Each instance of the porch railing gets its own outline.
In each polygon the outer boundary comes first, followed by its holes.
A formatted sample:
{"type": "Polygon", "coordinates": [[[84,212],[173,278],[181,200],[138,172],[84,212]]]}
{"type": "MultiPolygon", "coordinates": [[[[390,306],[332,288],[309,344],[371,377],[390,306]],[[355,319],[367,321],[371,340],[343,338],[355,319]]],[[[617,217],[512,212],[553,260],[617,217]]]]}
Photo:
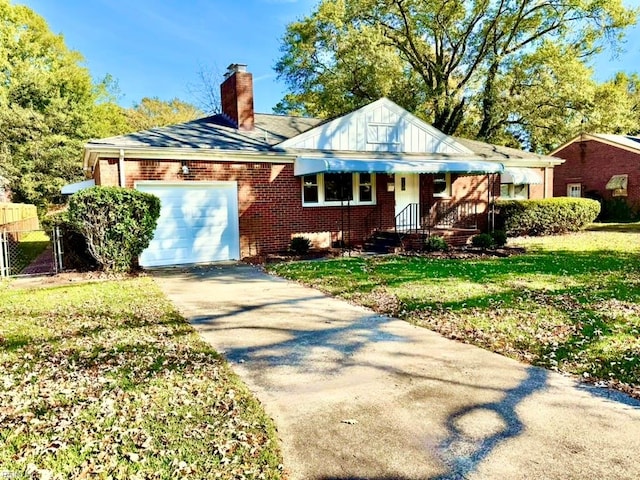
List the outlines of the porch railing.
{"type": "Polygon", "coordinates": [[[395,217],[395,229],[399,232],[404,232],[420,230],[424,230],[432,228],[446,228],[477,229],[478,222],[477,205],[475,202],[464,201],[458,202],[447,200],[439,200],[431,204],[424,204],[412,203],[408,205],[395,217]]]}
{"type": "Polygon", "coordinates": [[[477,229],[478,223],[477,202],[464,201],[462,202],[457,202],[449,200],[439,200],[432,206],[433,227],[471,229],[477,229]]]}
{"type": "Polygon", "coordinates": [[[399,213],[395,216],[395,230],[398,232],[405,232],[413,230],[418,230],[423,228],[423,222],[420,213],[421,211],[420,204],[416,203],[410,203],[399,213]]]}

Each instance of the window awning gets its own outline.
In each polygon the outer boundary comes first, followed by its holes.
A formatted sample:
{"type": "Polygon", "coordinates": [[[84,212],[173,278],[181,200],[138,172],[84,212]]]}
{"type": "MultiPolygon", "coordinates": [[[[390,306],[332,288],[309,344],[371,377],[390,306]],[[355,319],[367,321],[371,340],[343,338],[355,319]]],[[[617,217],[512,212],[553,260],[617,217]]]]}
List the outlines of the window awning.
{"type": "Polygon", "coordinates": [[[501,183],[510,183],[518,185],[525,184],[543,184],[543,179],[539,172],[534,169],[519,167],[505,167],[504,171],[501,175],[501,183]]]}
{"type": "Polygon", "coordinates": [[[409,160],[383,159],[359,159],[328,157],[323,158],[313,157],[298,157],[294,164],[294,176],[310,175],[320,173],[423,173],[427,174],[442,173],[482,174],[499,173],[503,171],[503,165],[499,163],[479,160],[441,160],[437,159],[409,160]]]}
{"type": "Polygon", "coordinates": [[[613,175],[607,183],[605,188],[608,190],[614,190],[621,189],[626,190],[628,185],[628,174],[622,175],[613,175]]]}
{"type": "Polygon", "coordinates": [[[61,193],[64,195],[70,195],[75,193],[81,190],[95,186],[95,180],[93,179],[84,181],[65,185],[61,189],[61,193]]]}

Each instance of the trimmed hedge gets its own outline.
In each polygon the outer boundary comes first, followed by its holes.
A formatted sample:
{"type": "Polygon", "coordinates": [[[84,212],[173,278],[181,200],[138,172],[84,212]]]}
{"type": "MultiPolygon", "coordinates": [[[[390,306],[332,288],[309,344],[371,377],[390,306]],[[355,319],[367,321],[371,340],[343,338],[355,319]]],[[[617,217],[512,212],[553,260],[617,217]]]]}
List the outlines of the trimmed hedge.
{"type": "Polygon", "coordinates": [[[153,195],[135,190],[118,187],[105,187],[97,186],[79,192],[71,196],[69,203],[69,220],[84,235],[90,252],[105,271],[127,272],[137,267],[137,258],[150,243],[160,214],[160,199],[153,195]]]}
{"type": "Polygon", "coordinates": [[[505,230],[509,236],[532,235],[543,235],[558,234],[582,230],[597,217],[600,211],[600,203],[595,200],[583,198],[558,197],[538,200],[499,200],[497,203],[505,230]]]}

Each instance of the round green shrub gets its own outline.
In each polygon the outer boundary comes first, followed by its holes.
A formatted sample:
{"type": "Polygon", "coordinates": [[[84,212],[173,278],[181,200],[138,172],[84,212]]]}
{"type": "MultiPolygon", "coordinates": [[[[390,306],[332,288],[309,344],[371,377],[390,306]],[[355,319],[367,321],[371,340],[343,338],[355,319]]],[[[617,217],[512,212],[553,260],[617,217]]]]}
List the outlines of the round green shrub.
{"type": "Polygon", "coordinates": [[[449,247],[443,237],[439,236],[429,236],[425,242],[425,250],[429,252],[441,251],[445,252],[449,250],[449,247]]]}
{"type": "Polygon", "coordinates": [[[557,234],[578,231],[583,229],[597,218],[600,211],[600,205],[598,201],[585,198],[558,197],[538,200],[499,200],[497,204],[506,233],[510,236],[531,235],[544,235],[557,234]]]}
{"type": "Polygon", "coordinates": [[[507,242],[507,235],[505,231],[503,230],[496,230],[491,233],[492,240],[493,239],[494,246],[500,247],[504,246],[507,242]]]}
{"type": "Polygon", "coordinates": [[[89,251],[105,271],[125,272],[130,271],[136,267],[138,257],[151,241],[160,213],[160,199],[154,195],[127,188],[98,186],[83,190],[70,197],[68,214],[69,220],[85,237],[89,251]]]}
{"type": "Polygon", "coordinates": [[[296,236],[291,239],[289,247],[289,250],[293,253],[297,255],[302,255],[307,254],[311,247],[311,242],[308,238],[301,236],[296,236]]]}
{"type": "Polygon", "coordinates": [[[485,248],[492,248],[494,245],[494,239],[490,234],[486,233],[481,233],[473,236],[471,240],[474,247],[485,248]]]}

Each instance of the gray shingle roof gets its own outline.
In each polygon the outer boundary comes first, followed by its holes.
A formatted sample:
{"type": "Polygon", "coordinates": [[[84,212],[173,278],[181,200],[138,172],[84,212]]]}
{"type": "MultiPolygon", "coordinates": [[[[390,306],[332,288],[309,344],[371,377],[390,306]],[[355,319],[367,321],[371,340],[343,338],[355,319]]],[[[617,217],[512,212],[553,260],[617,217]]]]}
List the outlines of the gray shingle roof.
{"type": "Polygon", "coordinates": [[[491,158],[496,161],[503,160],[535,160],[540,161],[547,160],[554,157],[547,156],[508,147],[491,144],[479,141],[456,137],[453,137],[455,140],[471,150],[478,155],[491,158]]]}
{"type": "MultiPolygon", "coordinates": [[[[274,145],[300,134],[320,124],[323,120],[315,118],[296,117],[267,114],[255,114],[255,129],[251,131],[236,130],[224,115],[216,115],[195,120],[189,122],[151,129],[92,141],[87,144],[88,149],[104,147],[119,148],[160,148],[164,147],[175,148],[193,148],[219,150],[254,151],[270,151],[274,145]]],[[[454,137],[452,138],[478,155],[494,161],[515,160],[548,161],[551,157],[468,139],[454,137]]]]}
{"type": "Polygon", "coordinates": [[[321,120],[312,118],[294,117],[265,114],[255,114],[255,129],[251,131],[239,131],[222,115],[211,116],[184,123],[155,128],[123,135],[91,141],[86,145],[90,148],[103,146],[121,148],[162,147],[262,151],[269,150],[272,146],[309,129],[318,124],[321,120]]]}

